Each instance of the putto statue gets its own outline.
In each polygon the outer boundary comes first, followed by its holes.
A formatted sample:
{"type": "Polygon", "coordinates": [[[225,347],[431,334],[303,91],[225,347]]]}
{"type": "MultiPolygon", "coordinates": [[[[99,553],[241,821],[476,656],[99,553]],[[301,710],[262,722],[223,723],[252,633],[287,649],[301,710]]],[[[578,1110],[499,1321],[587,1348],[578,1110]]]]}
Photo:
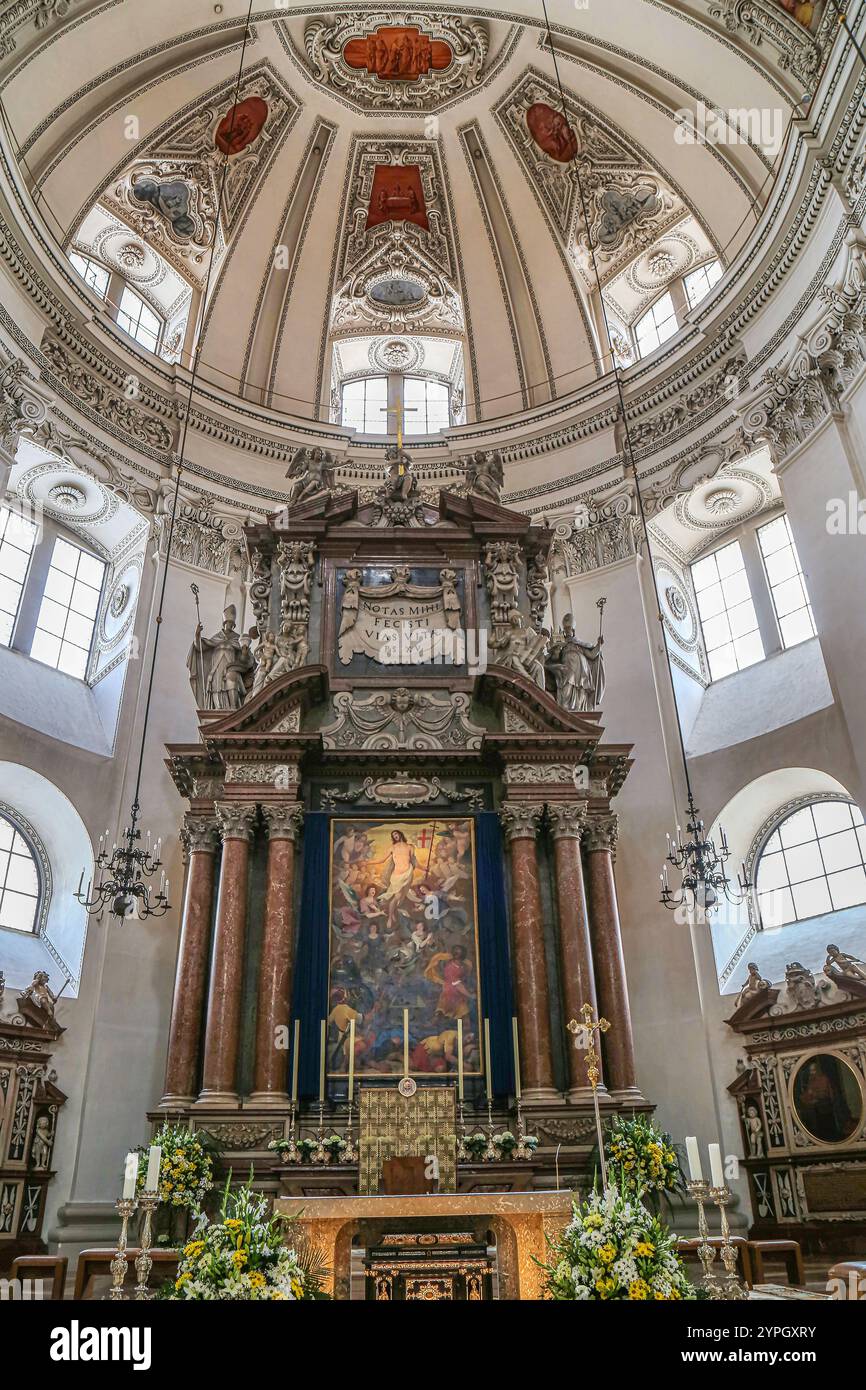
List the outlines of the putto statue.
{"type": "Polygon", "coordinates": [[[237,709],[242,703],[246,693],[245,676],[254,669],[254,659],[250,650],[250,639],[239,635],[236,629],[236,607],[230,604],[224,611],[224,621],[219,632],[210,637],[203,637],[202,623],[198,622],[187,660],[190,682],[199,709],[237,709]]]}
{"type": "Polygon", "coordinates": [[[334,485],[333,455],[317,446],[308,449],[304,446],[296,451],[286,475],[287,478],[294,480],[288,499],[288,506],[296,506],[324,491],[330,491],[334,485]]]}
{"type": "Polygon", "coordinates": [[[756,1002],[766,999],[771,988],[771,982],[763,978],[758,967],[755,962],[748,962],[747,967],[747,977],[736,998],[735,1008],[739,1009],[743,1004],[756,1002]]]}
{"type": "Polygon", "coordinates": [[[468,490],[497,503],[501,502],[501,495],[504,484],[504,471],[501,453],[497,450],[491,451],[477,450],[466,459],[466,477],[468,490]]]}
{"type": "Polygon", "coordinates": [[[386,449],[385,458],[388,468],[386,480],[376,492],[375,503],[377,510],[373,523],[376,527],[389,526],[401,526],[418,527],[426,525],[423,502],[417,478],[413,474],[411,457],[402,447],[392,444],[386,449]]]}
{"type": "Polygon", "coordinates": [[[827,957],[823,967],[825,976],[838,987],[860,997],[866,995],[866,964],[850,954],[842,951],[833,943],[826,945],[827,957]]]}
{"type": "Polygon", "coordinates": [[[573,615],[569,613],[564,616],[561,632],[552,639],[546,664],[546,670],[553,684],[557,701],[563,708],[577,712],[595,711],[600,707],[605,687],[605,670],[602,650],[604,639],[601,633],[594,644],[583,642],[576,638],[573,615]]]}
{"type": "Polygon", "coordinates": [[[49,977],[48,972],[37,970],[30,985],[22,992],[21,1000],[27,1000],[53,1021],[55,1014],[55,1007],[58,996],[54,994],[48,983],[49,977]]]}

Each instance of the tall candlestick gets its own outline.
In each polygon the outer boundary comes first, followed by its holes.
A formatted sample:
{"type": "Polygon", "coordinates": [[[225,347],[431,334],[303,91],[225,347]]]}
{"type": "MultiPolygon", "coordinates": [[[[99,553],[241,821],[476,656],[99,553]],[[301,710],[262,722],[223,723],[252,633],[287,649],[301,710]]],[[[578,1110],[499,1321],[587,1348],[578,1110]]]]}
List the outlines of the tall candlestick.
{"type": "Polygon", "coordinates": [[[126,1155],[122,1196],[122,1200],[128,1200],[135,1197],[137,1184],[139,1162],[137,1152],[131,1151],[126,1155]]]}
{"type": "Polygon", "coordinates": [[[492,1086],[491,1063],[490,1038],[490,1023],[489,1018],[484,1018],[484,1038],[485,1060],[486,1084],[488,1100],[492,1100],[493,1094],[492,1086]]]}
{"type": "Polygon", "coordinates": [[[355,1020],[351,1018],[349,1026],[349,1049],[348,1072],[348,1099],[351,1104],[353,1098],[354,1078],[355,1046],[355,1020]]]}
{"type": "Polygon", "coordinates": [[[298,1094],[299,1047],[300,1020],[296,1019],[294,1023],[294,1035],[293,1048],[292,1071],[291,1101],[294,1106],[297,1106],[298,1094]]]}
{"type": "Polygon", "coordinates": [[[326,1075],[326,1021],[322,1019],[320,1027],[320,1072],[319,1101],[320,1105],[324,1105],[325,1097],[326,1075]]]}
{"type": "Polygon", "coordinates": [[[152,1145],[149,1151],[147,1171],[145,1183],[145,1190],[149,1193],[157,1192],[159,1187],[159,1178],[162,1150],[159,1145],[152,1145]]]}
{"type": "Polygon", "coordinates": [[[685,1140],[690,1177],[692,1182],[703,1182],[703,1175],[698,1142],[696,1136],[686,1136],[685,1140]]]}
{"type": "Polygon", "coordinates": [[[708,1147],[709,1151],[711,1174],[711,1181],[714,1188],[720,1189],[725,1187],[725,1180],[722,1162],[720,1145],[716,1143],[711,1143],[708,1147]]]}
{"type": "Polygon", "coordinates": [[[518,1029],[518,1021],[516,1015],[512,1019],[513,1048],[514,1058],[515,1100],[521,1100],[521,1088],[520,1057],[519,1052],[518,1029]]]}
{"type": "Polygon", "coordinates": [[[409,1076],[409,1012],[408,1008],[404,1008],[403,1013],[403,1072],[404,1076],[409,1076]]]}
{"type": "Polygon", "coordinates": [[[464,1098],[464,1067],[463,1044],[463,1023],[462,1018],[458,1018],[457,1023],[458,1072],[458,1100],[462,1102],[464,1098]]]}

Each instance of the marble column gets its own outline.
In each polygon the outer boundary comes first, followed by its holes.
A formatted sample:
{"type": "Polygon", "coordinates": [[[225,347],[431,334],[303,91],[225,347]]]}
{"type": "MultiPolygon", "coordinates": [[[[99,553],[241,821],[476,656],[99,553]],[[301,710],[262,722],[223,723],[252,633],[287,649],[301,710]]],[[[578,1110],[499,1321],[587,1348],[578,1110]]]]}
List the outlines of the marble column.
{"type": "Polygon", "coordinates": [[[245,941],[246,937],[250,848],[257,807],[245,803],[217,803],[216,808],[223,845],[215,935],[208,1001],[202,1088],[197,1104],[210,1107],[234,1107],[238,1104],[237,1083],[245,941]]]}
{"type": "MultiPolygon", "coordinates": [[[[587,822],[587,802],[547,805],[554,847],[557,910],[561,948],[562,992],[566,1020],[580,1020],[580,1010],[586,1002],[596,1011],[597,1002],[581,851],[581,837],[587,822]]],[[[570,1099],[579,1103],[591,1099],[592,1092],[587,1079],[584,1052],[571,1041],[568,1050],[570,1099]]],[[[605,1090],[603,1083],[599,1087],[600,1093],[605,1090]]]]}
{"type": "Polygon", "coordinates": [[[187,815],[181,835],[188,859],[181,930],[170,1024],[164,1091],[161,1106],[168,1109],[189,1105],[195,1100],[200,1052],[203,1011],[212,926],[216,851],[218,845],[217,822],[214,818],[187,815]]]}
{"type": "Polygon", "coordinates": [[[269,843],[262,945],[258,985],[254,1080],[248,1104],[259,1106],[286,1106],[289,1099],[286,1089],[288,1049],[276,1046],[279,1029],[288,1040],[291,1011],[291,985],[294,947],[294,895],[295,843],[304,818],[301,805],[274,804],[261,806],[269,843]]]}
{"type": "Polygon", "coordinates": [[[503,805],[500,815],[509,849],[513,948],[523,1100],[529,1103],[554,1100],[557,1096],[553,1080],[549,995],[537,845],[543,806],[516,802],[503,805]]]}
{"type": "Polygon", "coordinates": [[[643,1099],[636,1083],[633,1037],[613,866],[619,819],[615,814],[590,816],[584,831],[591,943],[599,1012],[612,1024],[602,1043],[607,1088],[614,1098],[628,1102],[639,1102],[643,1099]]]}

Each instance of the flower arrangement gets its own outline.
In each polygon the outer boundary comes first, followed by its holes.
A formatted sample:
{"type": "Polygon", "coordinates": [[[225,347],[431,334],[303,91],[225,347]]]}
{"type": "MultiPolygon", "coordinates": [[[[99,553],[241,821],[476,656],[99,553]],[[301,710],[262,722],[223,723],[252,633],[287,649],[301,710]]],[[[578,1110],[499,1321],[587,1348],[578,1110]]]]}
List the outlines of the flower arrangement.
{"type": "MultiPolygon", "coordinates": [[[[508,1158],[514,1155],[516,1151],[521,1150],[527,1151],[531,1154],[537,1149],[539,1141],[536,1135],[521,1135],[519,1139],[511,1131],[505,1130],[492,1136],[492,1142],[499,1158],[508,1158]]],[[[523,1157],[527,1156],[524,1151],[517,1155],[523,1157]]]]}
{"type": "Polygon", "coordinates": [[[676,1237],[634,1196],[613,1184],[604,1194],[593,1192],[586,1203],[574,1206],[572,1220],[559,1238],[550,1242],[551,1263],[543,1265],[547,1296],[559,1301],[612,1300],[647,1300],[670,1301],[696,1298],[696,1292],[689,1282],[675,1248],[676,1237]]]}
{"type": "Polygon", "coordinates": [[[292,1140],[283,1138],[273,1139],[268,1143],[268,1149],[277,1152],[280,1158],[305,1164],[314,1163],[340,1163],[350,1148],[348,1140],[341,1135],[333,1134],[321,1138],[321,1153],[319,1137],[307,1137],[299,1139],[293,1144],[292,1140]]]}
{"type": "Polygon", "coordinates": [[[474,1159],[483,1157],[485,1152],[488,1148],[489,1140],[487,1135],[481,1131],[477,1131],[466,1135],[464,1142],[466,1148],[474,1159]]]}
{"type": "Polygon", "coordinates": [[[185,1246],[175,1282],[162,1294],[167,1299],[208,1301],[223,1300],[254,1301],[302,1300],[327,1297],[321,1290],[322,1269],[314,1255],[308,1257],[284,1244],[282,1219],[269,1215],[266,1195],[254,1192],[248,1184],[232,1193],[227,1182],[218,1218],[212,1221],[203,1213],[199,1213],[191,1238],[185,1246]]]}
{"type": "Polygon", "coordinates": [[[684,1182],[671,1136],[658,1129],[646,1115],[635,1115],[629,1118],[616,1116],[606,1131],[605,1152],[608,1167],[617,1174],[621,1190],[637,1200],[665,1192],[675,1192],[684,1189],[684,1182]]]}
{"type": "MultiPolygon", "coordinates": [[[[196,1133],[180,1125],[165,1123],[154,1137],[152,1143],[160,1146],[162,1150],[160,1166],[158,1195],[160,1203],[169,1206],[198,1210],[206,1194],[213,1186],[213,1156],[196,1133]]],[[[139,1193],[144,1190],[148,1161],[148,1147],[138,1149],[139,1161],[137,1188],[139,1193]]]]}

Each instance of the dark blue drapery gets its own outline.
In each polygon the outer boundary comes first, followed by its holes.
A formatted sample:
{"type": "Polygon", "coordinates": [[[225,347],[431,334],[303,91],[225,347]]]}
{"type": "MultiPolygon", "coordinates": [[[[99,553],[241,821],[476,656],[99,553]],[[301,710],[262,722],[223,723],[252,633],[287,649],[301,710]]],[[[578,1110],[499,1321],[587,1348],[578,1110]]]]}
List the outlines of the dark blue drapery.
{"type": "Polygon", "coordinates": [[[507,909],[503,875],[504,860],[499,819],[495,812],[484,812],[476,815],[476,863],[482,1011],[490,1020],[493,1089],[496,1096],[513,1094],[514,1082],[512,1020],[513,1009],[507,909]]]}
{"type": "Polygon", "coordinates": [[[318,1096],[320,1059],[320,1021],[327,1016],[329,944],[328,900],[329,894],[329,815],[321,813],[308,813],[304,818],[302,887],[296,948],[293,991],[293,1018],[300,1021],[299,1092],[300,1097],[318,1096]]]}
{"type": "MultiPolygon", "coordinates": [[[[329,923],[328,919],[330,816],[324,813],[308,813],[304,820],[302,885],[293,990],[293,1018],[300,1020],[299,1095],[305,1098],[318,1096],[320,1057],[320,1025],[328,1010],[329,923]]],[[[500,827],[497,814],[484,812],[475,817],[478,918],[482,1012],[490,1020],[493,1088],[496,1095],[513,1094],[512,996],[507,913],[503,876],[503,858],[500,827]]]]}

